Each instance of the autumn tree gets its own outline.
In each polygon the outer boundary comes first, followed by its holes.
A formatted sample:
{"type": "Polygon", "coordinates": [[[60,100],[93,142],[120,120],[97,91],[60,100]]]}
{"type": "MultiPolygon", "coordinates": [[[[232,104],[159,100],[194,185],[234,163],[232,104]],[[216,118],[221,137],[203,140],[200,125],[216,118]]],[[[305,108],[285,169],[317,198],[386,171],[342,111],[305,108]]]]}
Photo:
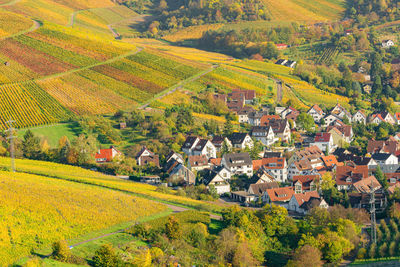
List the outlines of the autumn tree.
{"type": "Polygon", "coordinates": [[[322,255],[318,248],[308,245],[304,245],[306,246],[299,247],[296,251],[294,255],[292,260],[285,266],[290,267],[296,267],[309,266],[318,267],[323,265],[321,258],[322,255]]]}
{"type": "Polygon", "coordinates": [[[114,249],[109,244],[105,244],[100,247],[95,253],[95,254],[92,259],[93,265],[93,266],[98,267],[112,267],[117,266],[118,262],[118,257],[114,249]]]}
{"type": "Polygon", "coordinates": [[[165,232],[168,238],[171,239],[176,239],[180,238],[181,233],[181,229],[179,221],[176,217],[172,216],[171,215],[168,219],[168,221],[165,225],[165,232]]]}

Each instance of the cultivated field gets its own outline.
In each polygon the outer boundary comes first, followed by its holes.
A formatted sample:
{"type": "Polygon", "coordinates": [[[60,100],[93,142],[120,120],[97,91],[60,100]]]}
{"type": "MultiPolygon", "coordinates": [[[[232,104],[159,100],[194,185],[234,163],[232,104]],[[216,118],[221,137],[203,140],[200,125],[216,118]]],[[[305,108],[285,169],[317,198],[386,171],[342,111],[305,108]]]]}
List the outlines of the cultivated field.
{"type": "Polygon", "coordinates": [[[90,232],[109,227],[122,222],[134,221],[139,218],[151,215],[165,210],[165,206],[154,202],[115,191],[41,176],[22,173],[13,173],[1,171],[0,176],[0,215],[2,219],[0,223],[0,264],[5,266],[30,253],[34,249],[50,246],[54,241],[71,239],[90,232]]]}

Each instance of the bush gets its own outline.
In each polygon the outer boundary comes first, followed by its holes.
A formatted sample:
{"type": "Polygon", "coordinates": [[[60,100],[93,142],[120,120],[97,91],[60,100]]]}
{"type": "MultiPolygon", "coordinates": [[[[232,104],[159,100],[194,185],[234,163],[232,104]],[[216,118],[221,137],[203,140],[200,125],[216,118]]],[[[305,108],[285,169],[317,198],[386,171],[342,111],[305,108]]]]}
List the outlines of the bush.
{"type": "Polygon", "coordinates": [[[73,255],[72,254],[66,242],[66,241],[61,240],[63,241],[58,241],[53,243],[52,247],[53,251],[50,257],[58,261],[74,264],[86,264],[85,260],[77,256],[73,255]]]}
{"type": "Polygon", "coordinates": [[[364,259],[366,255],[367,251],[365,248],[360,248],[358,251],[357,255],[357,259],[364,259]]]}
{"type": "Polygon", "coordinates": [[[95,252],[95,254],[93,258],[92,257],[93,265],[93,266],[98,267],[113,267],[118,265],[119,261],[118,257],[113,249],[110,245],[106,244],[102,246],[95,252]]]}
{"type": "Polygon", "coordinates": [[[30,259],[22,266],[25,267],[38,267],[42,266],[42,261],[39,257],[35,257],[30,259]]]}

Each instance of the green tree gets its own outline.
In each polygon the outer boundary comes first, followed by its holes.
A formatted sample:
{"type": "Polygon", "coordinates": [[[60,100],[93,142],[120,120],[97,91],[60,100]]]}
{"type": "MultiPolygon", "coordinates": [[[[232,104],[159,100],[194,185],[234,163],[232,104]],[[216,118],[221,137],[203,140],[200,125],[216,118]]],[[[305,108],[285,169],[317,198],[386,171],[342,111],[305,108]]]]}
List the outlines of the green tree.
{"type": "Polygon", "coordinates": [[[380,184],[385,188],[389,187],[388,186],[388,182],[387,179],[385,175],[382,171],[379,165],[378,165],[376,169],[374,174],[376,179],[377,179],[380,184]]]}
{"type": "Polygon", "coordinates": [[[39,159],[41,152],[40,139],[33,134],[31,130],[27,130],[25,134],[24,135],[24,139],[22,142],[22,149],[24,157],[32,159],[39,159]]]}
{"type": "Polygon", "coordinates": [[[230,136],[233,132],[233,125],[231,120],[227,119],[224,125],[224,127],[223,132],[225,136],[230,136]]]}
{"type": "Polygon", "coordinates": [[[314,120],[312,116],[308,114],[303,112],[298,116],[296,120],[296,124],[303,129],[309,132],[312,130],[315,125],[314,120]]]}
{"type": "Polygon", "coordinates": [[[95,253],[95,254],[92,259],[93,263],[93,266],[98,267],[113,267],[118,265],[118,257],[116,253],[113,248],[109,244],[105,244],[100,247],[95,253]]]}

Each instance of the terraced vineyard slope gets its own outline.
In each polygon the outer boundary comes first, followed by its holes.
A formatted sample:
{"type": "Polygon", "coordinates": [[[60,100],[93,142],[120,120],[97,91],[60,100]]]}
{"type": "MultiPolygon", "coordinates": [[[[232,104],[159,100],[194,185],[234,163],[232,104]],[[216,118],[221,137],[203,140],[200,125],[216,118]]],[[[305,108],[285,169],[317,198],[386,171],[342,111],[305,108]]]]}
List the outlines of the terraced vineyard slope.
{"type": "Polygon", "coordinates": [[[13,173],[1,171],[0,176],[0,203],[3,208],[0,211],[1,220],[0,225],[0,265],[6,266],[23,256],[28,254],[34,249],[49,246],[54,241],[71,239],[87,233],[112,226],[119,223],[133,221],[139,218],[163,211],[166,207],[154,202],[122,193],[97,187],[34,175],[22,173],[13,173]]]}

